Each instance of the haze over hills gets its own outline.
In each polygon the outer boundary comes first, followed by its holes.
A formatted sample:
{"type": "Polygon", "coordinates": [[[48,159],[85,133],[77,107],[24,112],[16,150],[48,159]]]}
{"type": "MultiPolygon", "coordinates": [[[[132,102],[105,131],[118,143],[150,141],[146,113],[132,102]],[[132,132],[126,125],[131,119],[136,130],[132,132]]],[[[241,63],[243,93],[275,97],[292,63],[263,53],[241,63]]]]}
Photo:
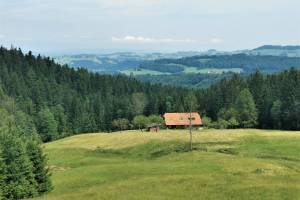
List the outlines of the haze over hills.
{"type": "Polygon", "coordinates": [[[72,67],[77,68],[79,67],[86,68],[91,71],[102,73],[115,74],[121,73],[129,76],[133,76],[138,79],[143,81],[180,86],[199,87],[205,88],[209,86],[222,78],[230,76],[235,73],[241,73],[248,74],[258,69],[265,73],[272,73],[293,67],[300,67],[300,46],[287,46],[266,45],[250,50],[224,51],[218,51],[213,49],[206,51],[199,52],[195,51],[168,53],[154,53],[132,52],[119,52],[107,54],[89,54],[67,55],[56,57],[55,60],[61,64],[67,64],[72,67]]]}
{"type": "Polygon", "coordinates": [[[250,54],[257,55],[266,55],[281,56],[296,57],[300,57],[300,47],[299,45],[293,46],[288,46],[270,45],[265,45],[254,49],[250,51],[250,54]]]}
{"type": "Polygon", "coordinates": [[[239,54],[243,53],[249,55],[268,55],[272,56],[295,57],[300,57],[300,46],[287,46],[266,45],[250,50],[224,51],[218,51],[213,49],[206,51],[191,51],[171,53],[160,53],[156,52],[152,53],[134,52],[120,52],[104,54],[88,54],[66,55],[54,57],[56,61],[61,64],[67,64],[72,67],[81,67],[86,68],[92,71],[109,73],[114,72],[122,72],[123,70],[134,69],[136,68],[145,61],[161,59],[177,59],[185,57],[200,56],[200,55],[204,56],[219,55],[228,55],[239,54]]]}
{"type": "Polygon", "coordinates": [[[67,55],[59,56],[55,57],[56,61],[61,64],[67,64],[72,67],[81,67],[86,68],[92,71],[98,72],[113,73],[123,71],[121,70],[133,69],[139,66],[143,62],[149,60],[153,60],[165,58],[174,58],[172,59],[193,56],[202,54],[199,52],[189,51],[191,52],[164,53],[154,53],[132,52],[120,52],[104,54],[89,54],[67,55]]]}

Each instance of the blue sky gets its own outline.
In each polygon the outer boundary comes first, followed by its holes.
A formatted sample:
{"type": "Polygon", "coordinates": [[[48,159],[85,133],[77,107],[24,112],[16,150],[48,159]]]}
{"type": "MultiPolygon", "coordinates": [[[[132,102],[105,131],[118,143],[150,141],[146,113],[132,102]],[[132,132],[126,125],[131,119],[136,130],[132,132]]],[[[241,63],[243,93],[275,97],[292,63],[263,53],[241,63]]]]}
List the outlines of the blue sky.
{"type": "Polygon", "coordinates": [[[0,44],[7,46],[13,45],[28,50],[44,53],[63,53],[74,52],[78,53],[97,52],[101,50],[121,51],[135,51],[139,50],[150,51],[177,51],[217,49],[222,50],[231,50],[252,48],[266,44],[295,45],[300,43],[300,0],[294,0],[105,0],[0,0],[0,44]]]}

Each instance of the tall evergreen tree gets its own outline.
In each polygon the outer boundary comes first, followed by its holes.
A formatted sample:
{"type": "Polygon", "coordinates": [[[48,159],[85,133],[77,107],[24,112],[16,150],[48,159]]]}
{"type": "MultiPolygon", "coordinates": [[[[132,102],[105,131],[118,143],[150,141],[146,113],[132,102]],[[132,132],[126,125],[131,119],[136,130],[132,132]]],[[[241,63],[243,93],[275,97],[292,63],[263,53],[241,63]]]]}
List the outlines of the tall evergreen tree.
{"type": "Polygon", "coordinates": [[[281,114],[282,116],[281,110],[282,104],[280,100],[276,100],[275,102],[274,100],[271,110],[271,115],[273,126],[274,128],[279,129],[281,128],[281,114]]]}
{"type": "Polygon", "coordinates": [[[5,169],[4,168],[5,173],[4,182],[5,182],[5,186],[3,190],[3,199],[20,199],[32,197],[37,195],[37,183],[34,177],[33,168],[32,164],[26,152],[25,146],[20,139],[15,137],[15,132],[11,130],[6,133],[2,133],[0,136],[0,143],[1,149],[3,153],[3,158],[5,169]]]}
{"type": "Polygon", "coordinates": [[[193,92],[189,92],[187,96],[184,99],[184,105],[186,113],[188,111],[190,111],[194,112],[198,110],[198,103],[197,98],[193,92]]]}
{"type": "Polygon", "coordinates": [[[38,113],[36,123],[38,133],[40,134],[43,141],[47,142],[52,140],[58,137],[57,128],[57,123],[52,112],[48,109],[50,108],[44,108],[38,113]]]}
{"type": "Polygon", "coordinates": [[[33,170],[34,178],[37,184],[37,192],[40,194],[47,192],[52,188],[50,177],[50,173],[47,167],[47,161],[46,157],[43,153],[39,142],[34,138],[30,139],[32,140],[28,140],[27,145],[26,147],[29,158],[33,165],[33,170]]]}

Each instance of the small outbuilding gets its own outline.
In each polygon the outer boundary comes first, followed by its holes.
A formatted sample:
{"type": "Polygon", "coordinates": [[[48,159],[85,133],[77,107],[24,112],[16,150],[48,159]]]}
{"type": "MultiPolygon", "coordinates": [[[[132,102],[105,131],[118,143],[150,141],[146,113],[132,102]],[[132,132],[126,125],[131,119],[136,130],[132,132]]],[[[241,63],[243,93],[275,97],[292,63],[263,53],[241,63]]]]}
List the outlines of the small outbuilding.
{"type": "Polygon", "coordinates": [[[152,123],[147,126],[147,131],[152,132],[159,132],[160,130],[160,126],[161,124],[156,123],[152,123]]]}
{"type": "Polygon", "coordinates": [[[184,128],[189,126],[190,124],[190,118],[192,126],[198,126],[198,127],[202,125],[202,121],[200,116],[199,113],[195,112],[190,113],[165,113],[164,115],[165,125],[169,128],[184,128]],[[190,117],[191,114],[191,119],[190,117]]]}

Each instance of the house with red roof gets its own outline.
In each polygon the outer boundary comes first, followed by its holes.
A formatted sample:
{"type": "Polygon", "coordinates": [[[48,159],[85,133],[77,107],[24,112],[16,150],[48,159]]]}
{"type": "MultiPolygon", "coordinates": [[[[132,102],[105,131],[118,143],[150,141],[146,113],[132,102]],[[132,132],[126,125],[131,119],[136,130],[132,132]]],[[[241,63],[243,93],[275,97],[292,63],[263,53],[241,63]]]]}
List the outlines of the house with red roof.
{"type": "Polygon", "coordinates": [[[202,121],[200,116],[199,113],[195,112],[190,113],[165,113],[164,115],[165,125],[169,128],[177,128],[182,127],[180,128],[187,127],[190,125],[190,118],[192,126],[200,126],[202,125],[202,121]],[[190,116],[191,114],[191,118],[190,116]]]}

